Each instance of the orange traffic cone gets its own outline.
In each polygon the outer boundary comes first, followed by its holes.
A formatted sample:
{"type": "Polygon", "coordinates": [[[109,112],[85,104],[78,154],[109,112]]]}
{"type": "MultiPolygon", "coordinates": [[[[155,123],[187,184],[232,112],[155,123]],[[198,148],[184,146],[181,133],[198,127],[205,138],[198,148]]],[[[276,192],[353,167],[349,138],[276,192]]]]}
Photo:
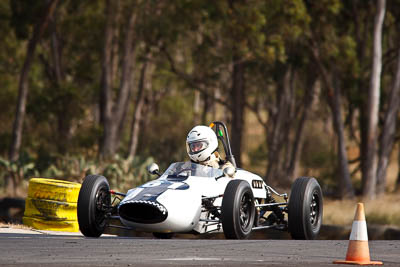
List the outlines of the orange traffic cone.
{"type": "Polygon", "coordinates": [[[365,219],[364,208],[363,203],[358,203],[356,212],[352,227],[346,258],[346,260],[335,261],[332,263],[341,264],[369,265],[382,265],[383,263],[379,261],[371,261],[370,256],[368,242],[367,227],[365,219]]]}

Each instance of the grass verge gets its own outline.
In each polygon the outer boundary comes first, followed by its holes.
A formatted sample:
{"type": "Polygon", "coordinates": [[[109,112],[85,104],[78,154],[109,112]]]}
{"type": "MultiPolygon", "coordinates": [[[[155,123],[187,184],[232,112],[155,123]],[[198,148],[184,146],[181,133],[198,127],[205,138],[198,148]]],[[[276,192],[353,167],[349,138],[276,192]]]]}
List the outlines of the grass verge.
{"type": "Polygon", "coordinates": [[[324,199],[324,210],[323,223],[326,224],[347,225],[351,225],[353,221],[357,202],[361,202],[364,203],[367,223],[386,225],[391,225],[400,227],[400,204],[400,194],[387,194],[374,200],[367,200],[365,201],[361,199],[347,200],[340,200],[324,199]]]}

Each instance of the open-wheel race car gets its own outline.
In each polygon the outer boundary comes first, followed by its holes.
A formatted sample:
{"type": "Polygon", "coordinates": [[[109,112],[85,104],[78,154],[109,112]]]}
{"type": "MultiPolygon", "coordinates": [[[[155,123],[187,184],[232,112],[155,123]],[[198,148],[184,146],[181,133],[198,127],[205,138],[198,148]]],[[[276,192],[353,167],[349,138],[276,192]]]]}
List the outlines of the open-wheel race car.
{"type": "Polygon", "coordinates": [[[289,199],[286,193],[280,194],[270,186],[266,184],[260,176],[237,167],[231,150],[227,127],[221,122],[215,122],[210,126],[213,127],[218,139],[222,144],[227,160],[235,167],[227,167],[223,170],[206,166],[189,161],[172,163],[162,174],[159,170],[157,164],[153,163],[148,168],[149,172],[159,178],[129,190],[126,194],[110,190],[109,184],[106,178],[100,175],[89,175],[84,179],[79,195],[77,209],[79,227],[83,235],[89,237],[100,237],[107,227],[121,227],[138,231],[151,232],[156,238],[171,238],[174,233],[187,233],[200,234],[218,232],[223,232],[227,239],[243,239],[248,237],[253,230],[272,229],[290,232],[293,239],[315,239],[320,231],[322,222],[323,200],[321,188],[315,178],[307,177],[301,177],[296,179],[292,186],[289,199]],[[114,219],[120,220],[121,225],[112,225],[114,219]]]}

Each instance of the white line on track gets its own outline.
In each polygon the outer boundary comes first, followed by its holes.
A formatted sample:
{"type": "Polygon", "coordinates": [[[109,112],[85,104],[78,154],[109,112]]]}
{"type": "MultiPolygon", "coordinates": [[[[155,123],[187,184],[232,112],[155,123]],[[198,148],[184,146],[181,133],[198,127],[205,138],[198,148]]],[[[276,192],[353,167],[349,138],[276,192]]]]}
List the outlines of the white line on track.
{"type": "MultiPolygon", "coordinates": [[[[155,260],[162,261],[238,261],[238,259],[230,258],[210,258],[192,257],[185,257],[183,258],[171,258],[161,259],[157,259],[155,260]]],[[[251,260],[254,262],[262,262],[265,260],[251,260]]]]}

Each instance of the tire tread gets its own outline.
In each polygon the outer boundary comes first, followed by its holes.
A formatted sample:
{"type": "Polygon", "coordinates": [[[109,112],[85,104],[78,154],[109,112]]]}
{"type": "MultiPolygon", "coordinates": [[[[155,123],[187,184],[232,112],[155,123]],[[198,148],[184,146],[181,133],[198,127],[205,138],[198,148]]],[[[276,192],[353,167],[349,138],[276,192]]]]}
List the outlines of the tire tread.
{"type": "Polygon", "coordinates": [[[90,210],[90,205],[93,189],[96,183],[101,183],[100,178],[108,184],[107,180],[104,176],[98,175],[88,175],[85,179],[81,187],[78,198],[77,213],[78,221],[80,230],[84,236],[93,237],[98,237],[103,233],[93,228],[93,223],[92,213],[90,210]],[[89,211],[84,208],[89,206],[89,211]]]}
{"type": "Polygon", "coordinates": [[[304,240],[305,239],[313,239],[317,236],[307,228],[310,226],[306,224],[307,218],[304,203],[307,199],[305,194],[314,191],[308,188],[316,188],[321,193],[320,206],[320,215],[322,221],[322,192],[318,183],[316,179],[311,177],[299,177],[292,185],[291,193],[288,207],[289,231],[292,237],[292,238],[304,240]]]}
{"type": "MultiPolygon", "coordinates": [[[[221,217],[224,234],[227,239],[244,239],[248,237],[251,231],[251,230],[247,233],[242,233],[241,229],[237,229],[238,227],[238,219],[235,215],[235,208],[237,208],[236,204],[238,191],[245,190],[247,186],[250,190],[252,196],[253,196],[251,188],[247,181],[236,179],[238,180],[233,180],[229,182],[225,190],[224,195],[222,202],[221,209],[221,217]]],[[[252,216],[255,217],[255,210],[253,205],[253,211],[252,216]]],[[[250,220],[254,222],[254,218],[250,220]]],[[[254,196],[253,201],[254,203],[254,196]]]]}

